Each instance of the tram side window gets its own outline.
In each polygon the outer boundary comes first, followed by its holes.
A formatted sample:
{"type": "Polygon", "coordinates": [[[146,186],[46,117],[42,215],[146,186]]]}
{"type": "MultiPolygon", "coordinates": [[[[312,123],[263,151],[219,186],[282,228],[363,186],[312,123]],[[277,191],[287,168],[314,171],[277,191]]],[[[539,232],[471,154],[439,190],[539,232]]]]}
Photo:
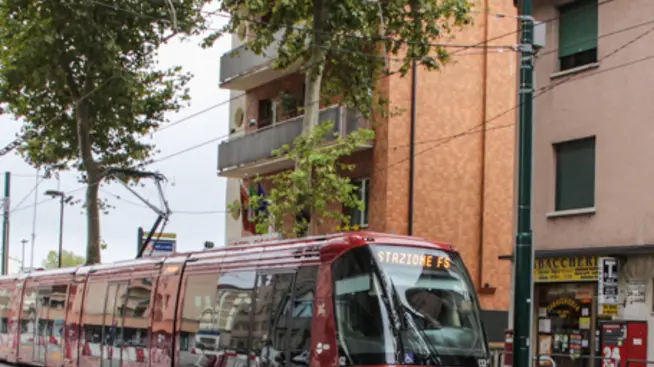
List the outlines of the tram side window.
{"type": "Polygon", "coordinates": [[[41,287],[38,291],[36,306],[36,311],[35,313],[37,321],[36,323],[38,340],[40,342],[46,338],[48,329],[53,325],[50,324],[49,315],[48,317],[50,303],[52,294],[52,287],[41,287]]]}
{"type": "Polygon", "coordinates": [[[254,288],[255,284],[256,273],[253,269],[252,271],[236,271],[223,273],[220,278],[220,282],[215,300],[214,313],[214,330],[220,333],[220,337],[218,343],[218,348],[222,350],[232,350],[239,354],[247,354],[247,352],[252,346],[249,338],[251,319],[254,288]]]}
{"type": "Polygon", "coordinates": [[[285,337],[288,329],[285,316],[283,318],[283,307],[287,298],[291,293],[291,287],[293,283],[294,274],[268,274],[264,272],[258,276],[254,316],[251,339],[252,343],[252,352],[261,359],[262,363],[269,363],[273,365],[284,362],[285,357],[283,352],[287,349],[285,345],[285,337]]]}
{"type": "Polygon", "coordinates": [[[304,267],[299,269],[295,282],[294,299],[289,301],[285,306],[283,312],[284,317],[287,317],[289,311],[291,312],[290,331],[290,335],[288,339],[288,348],[290,352],[290,358],[293,365],[309,365],[309,355],[311,348],[311,332],[318,271],[318,266],[312,266],[310,267],[304,267]]]}
{"type": "Polygon", "coordinates": [[[107,285],[105,281],[97,281],[93,282],[89,282],[87,286],[85,295],[82,319],[83,329],[83,337],[86,342],[94,344],[98,344],[102,343],[102,328],[105,303],[107,289],[107,285]]]}
{"type": "Polygon", "coordinates": [[[212,328],[213,301],[215,296],[219,275],[216,273],[212,274],[191,275],[186,278],[184,296],[183,294],[182,316],[179,336],[180,362],[182,366],[191,366],[196,362],[197,357],[193,358],[194,353],[201,354],[205,347],[201,340],[203,330],[212,328]]]}
{"type": "Polygon", "coordinates": [[[103,320],[103,329],[102,341],[104,345],[110,345],[118,347],[122,344],[123,328],[122,311],[127,289],[127,282],[123,283],[109,283],[107,289],[103,320]]]}
{"type": "Polygon", "coordinates": [[[147,347],[148,324],[150,313],[150,307],[153,281],[150,279],[132,279],[129,284],[126,301],[124,303],[122,312],[124,319],[123,339],[126,344],[133,347],[147,347]]]}
{"type": "Polygon", "coordinates": [[[65,309],[68,285],[64,284],[59,285],[55,285],[52,287],[52,291],[49,303],[48,317],[49,321],[48,333],[48,337],[62,338],[63,337],[66,309],[65,309]]]}
{"type": "Polygon", "coordinates": [[[11,295],[14,289],[11,289],[6,285],[3,284],[0,288],[0,334],[6,334],[8,326],[8,316],[10,304],[11,295]]]}
{"type": "Polygon", "coordinates": [[[68,300],[66,314],[71,316],[68,320],[67,331],[71,341],[77,341],[82,337],[81,332],[81,312],[84,299],[83,299],[85,287],[85,283],[79,280],[70,284],[70,290],[68,296],[68,300]]]}
{"type": "Polygon", "coordinates": [[[31,344],[30,340],[28,336],[33,337],[34,336],[36,315],[37,288],[27,288],[24,293],[22,309],[20,317],[21,325],[21,342],[27,344],[31,344]]]}

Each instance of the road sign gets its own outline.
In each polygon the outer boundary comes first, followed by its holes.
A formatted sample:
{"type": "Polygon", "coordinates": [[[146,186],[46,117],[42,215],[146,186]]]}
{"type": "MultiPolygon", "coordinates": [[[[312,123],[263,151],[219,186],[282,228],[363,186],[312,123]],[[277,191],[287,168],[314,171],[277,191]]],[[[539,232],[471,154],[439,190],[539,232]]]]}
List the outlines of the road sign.
{"type": "Polygon", "coordinates": [[[619,264],[617,259],[612,257],[601,257],[599,260],[599,273],[598,286],[598,303],[601,305],[617,305],[618,303],[619,285],[618,287],[619,279],[619,264]]]}
{"type": "MultiPolygon", "coordinates": [[[[143,253],[143,257],[152,256],[166,256],[171,254],[176,251],[176,233],[154,233],[150,241],[146,247],[143,253]]],[[[141,243],[144,243],[148,236],[148,232],[144,232],[141,239],[141,243]]]]}

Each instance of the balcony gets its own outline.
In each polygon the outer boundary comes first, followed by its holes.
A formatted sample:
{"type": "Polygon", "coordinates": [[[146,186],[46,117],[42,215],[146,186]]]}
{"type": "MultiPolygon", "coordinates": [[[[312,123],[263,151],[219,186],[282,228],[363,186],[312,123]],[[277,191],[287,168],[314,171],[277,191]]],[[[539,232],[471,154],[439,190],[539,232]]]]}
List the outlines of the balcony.
{"type": "MultiPolygon", "coordinates": [[[[251,50],[247,49],[247,44],[244,44],[234,49],[229,51],[221,56],[220,67],[220,87],[225,89],[245,91],[249,90],[295,72],[301,67],[300,61],[284,70],[274,70],[273,63],[278,54],[277,50],[280,42],[274,41],[269,47],[265,49],[261,55],[257,55],[251,50]]],[[[283,29],[275,34],[275,39],[281,39],[283,35],[283,29]]]]}
{"type": "MultiPolygon", "coordinates": [[[[222,143],[218,147],[218,165],[219,175],[223,177],[241,178],[267,174],[293,167],[293,162],[282,158],[273,157],[272,151],[280,148],[286,144],[291,145],[296,137],[302,133],[303,116],[299,116],[291,119],[279,122],[273,125],[222,143]]],[[[325,139],[329,141],[335,141],[334,132],[339,138],[364,127],[368,127],[367,121],[362,120],[359,113],[339,105],[321,109],[319,119],[320,123],[328,121],[334,121],[334,127],[325,139]]],[[[360,150],[371,148],[372,143],[360,147],[360,150]]]]}

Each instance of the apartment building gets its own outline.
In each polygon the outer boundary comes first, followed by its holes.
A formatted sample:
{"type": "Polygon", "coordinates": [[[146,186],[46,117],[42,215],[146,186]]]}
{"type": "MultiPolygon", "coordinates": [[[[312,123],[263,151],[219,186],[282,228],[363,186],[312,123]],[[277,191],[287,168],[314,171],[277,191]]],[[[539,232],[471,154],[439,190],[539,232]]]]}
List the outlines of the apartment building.
{"type": "MultiPolygon", "coordinates": [[[[651,16],[654,12],[654,2],[647,0],[577,0],[573,1],[535,0],[535,20],[546,21],[547,46],[538,52],[535,66],[537,95],[535,104],[533,226],[536,251],[534,329],[535,353],[603,356],[616,357],[621,350],[602,346],[600,338],[603,320],[623,319],[648,321],[651,336],[653,318],[652,279],[654,275],[654,196],[650,193],[654,184],[654,171],[652,167],[654,129],[649,119],[654,115],[654,106],[651,102],[654,60],[650,45],[654,40],[651,16]]],[[[602,361],[585,362],[567,359],[556,360],[559,366],[599,365],[602,361]]],[[[650,359],[654,352],[654,339],[635,341],[647,347],[650,359]]],[[[620,355],[623,361],[631,356],[620,355]]]]}
{"type": "MultiPolygon", "coordinates": [[[[373,144],[362,147],[347,159],[357,165],[351,177],[358,183],[360,196],[366,203],[366,210],[352,212],[352,223],[371,230],[419,236],[431,240],[452,243],[462,253],[481,298],[483,309],[504,311],[509,307],[510,263],[498,260],[498,256],[512,251],[513,228],[516,80],[518,68],[516,53],[504,46],[515,46],[517,37],[515,18],[497,18],[495,14],[516,15],[516,10],[511,0],[488,0],[484,7],[488,12],[477,11],[474,25],[456,35],[453,44],[480,45],[466,49],[453,47],[453,62],[439,72],[429,72],[419,67],[415,88],[416,112],[412,181],[410,171],[412,77],[392,77],[384,79],[381,90],[391,102],[392,108],[399,107],[407,112],[389,118],[376,129],[376,138],[373,144]]],[[[272,150],[289,143],[301,133],[302,117],[279,108],[279,102],[303,105],[304,77],[296,68],[277,70],[270,67],[277,51],[272,46],[263,57],[243,49],[244,39],[235,34],[234,48],[221,57],[220,73],[221,87],[244,94],[233,100],[228,123],[233,134],[218,146],[218,175],[228,179],[227,203],[239,202],[241,187],[246,195],[250,179],[293,167],[292,163],[271,157],[272,150]]],[[[366,125],[355,112],[338,104],[321,109],[320,121],[334,120],[336,132],[342,135],[366,125]]],[[[236,212],[227,218],[228,239],[252,235],[243,216],[236,212]]],[[[321,228],[325,232],[334,232],[335,228],[321,228]]]]}

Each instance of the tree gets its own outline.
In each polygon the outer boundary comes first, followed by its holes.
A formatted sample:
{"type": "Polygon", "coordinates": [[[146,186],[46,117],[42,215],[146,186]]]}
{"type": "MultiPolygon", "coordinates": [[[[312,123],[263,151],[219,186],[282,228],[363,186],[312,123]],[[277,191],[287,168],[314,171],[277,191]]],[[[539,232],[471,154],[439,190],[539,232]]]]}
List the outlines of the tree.
{"type": "Polygon", "coordinates": [[[177,0],[172,11],[167,1],[126,0],[119,2],[119,9],[110,4],[84,0],[53,1],[47,0],[9,0],[0,2],[0,107],[23,123],[23,144],[17,149],[31,165],[44,169],[47,174],[70,170],[80,171],[80,180],[88,185],[84,202],[87,218],[87,260],[89,264],[100,262],[100,203],[98,197],[99,184],[105,177],[107,169],[136,167],[155,153],[153,144],[143,139],[167,121],[164,114],[169,111],[176,111],[189,101],[187,83],[191,77],[178,67],[163,70],[156,68],[155,51],[177,34],[191,34],[203,26],[205,20],[199,10],[202,0],[177,0]]]}
{"type": "MultiPolygon", "coordinates": [[[[216,38],[225,33],[241,33],[244,28],[252,38],[247,47],[258,55],[274,44],[278,55],[273,67],[281,69],[300,63],[306,74],[304,107],[303,134],[295,140],[293,147],[277,153],[295,161],[295,173],[283,172],[272,176],[271,181],[288,184],[271,188],[269,212],[295,218],[296,235],[303,236],[311,229],[311,213],[325,205],[320,201],[326,198],[342,199],[355,188],[342,175],[339,158],[344,154],[343,141],[317,149],[322,142],[313,132],[319,121],[319,102],[332,100],[337,96],[344,105],[360,110],[363,118],[372,119],[379,114],[387,113],[387,101],[378,89],[379,80],[394,73],[405,76],[415,62],[431,70],[438,69],[449,60],[445,49],[433,44],[456,29],[471,23],[470,11],[472,4],[465,0],[383,0],[364,1],[358,0],[301,0],[287,1],[233,0],[223,2],[222,9],[230,14],[230,22],[221,30],[206,39],[205,46],[210,46],[216,38]],[[401,61],[397,70],[389,70],[388,54],[401,61]],[[324,185],[315,175],[331,182],[324,185]],[[287,198],[293,201],[277,201],[278,198],[287,198]]],[[[346,144],[374,137],[371,132],[359,131],[346,144]]],[[[345,205],[357,205],[354,201],[346,200],[345,205]]],[[[260,205],[256,200],[250,200],[250,205],[260,205]]]]}
{"type": "Polygon", "coordinates": [[[365,129],[338,139],[338,143],[333,146],[322,146],[325,138],[333,127],[333,122],[326,122],[311,130],[308,135],[298,137],[293,147],[285,146],[273,152],[274,156],[291,160],[298,163],[298,169],[283,171],[270,177],[273,187],[268,197],[253,195],[250,199],[250,207],[256,211],[255,219],[257,232],[264,233],[271,227],[288,237],[294,234],[300,236],[307,233],[310,223],[308,213],[322,213],[317,219],[318,223],[330,218],[340,224],[349,221],[349,217],[340,210],[330,208],[330,204],[337,202],[347,207],[363,209],[364,204],[354,193],[355,186],[351,183],[349,178],[341,174],[354,169],[352,164],[339,163],[340,159],[351,154],[357,146],[373,138],[373,131],[365,129]],[[291,214],[295,219],[290,230],[285,227],[285,220],[291,214]],[[307,207],[299,207],[296,203],[309,203],[307,207]],[[306,169],[311,166],[311,179],[307,179],[310,173],[306,169]],[[259,210],[265,206],[265,210],[259,210]]]}
{"type": "MultiPolygon", "coordinates": [[[[73,251],[62,250],[62,267],[72,267],[80,265],[85,263],[85,257],[77,255],[73,251]]],[[[48,269],[53,269],[58,268],[58,251],[50,251],[46,257],[42,262],[43,268],[48,269]]]]}

